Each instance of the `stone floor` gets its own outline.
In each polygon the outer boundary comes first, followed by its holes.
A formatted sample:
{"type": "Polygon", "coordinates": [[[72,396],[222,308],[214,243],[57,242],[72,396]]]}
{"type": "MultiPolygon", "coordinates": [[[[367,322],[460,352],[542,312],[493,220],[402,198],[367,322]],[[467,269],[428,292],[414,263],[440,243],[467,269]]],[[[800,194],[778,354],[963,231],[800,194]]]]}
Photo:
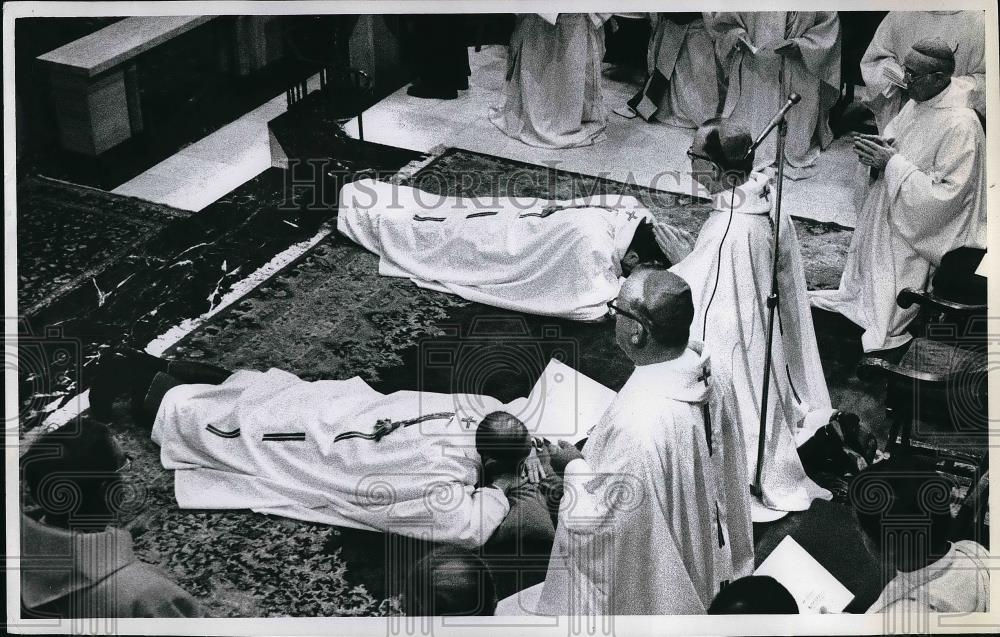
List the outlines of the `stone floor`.
{"type": "MultiPolygon", "coordinates": [[[[687,175],[688,161],[685,152],[689,145],[692,131],[610,115],[605,140],[588,147],[554,151],[527,146],[504,135],[486,118],[490,107],[498,102],[506,65],[506,46],[490,45],[477,52],[470,48],[471,86],[455,100],[428,100],[409,97],[404,86],[363,113],[365,140],[426,153],[440,146],[461,148],[536,165],[555,165],[565,170],[658,188],[670,192],[691,193],[693,187],[687,175]]],[[[278,96],[115,188],[114,192],[138,197],[188,210],[199,210],[271,165],[266,122],[287,110],[284,95],[278,96]]],[[[792,215],[853,228],[855,221],[856,162],[847,139],[838,139],[820,156],[818,176],[801,182],[786,181],[783,208],[792,215]]],[[[637,90],[637,86],[605,74],[603,90],[609,109],[622,104],[637,90]]],[[[347,132],[357,138],[357,119],[346,124],[347,132]]],[[[313,76],[309,88],[315,88],[319,80],[313,76]]]]}
{"type": "MultiPolygon", "coordinates": [[[[461,92],[457,100],[429,100],[410,97],[402,87],[363,114],[366,140],[426,152],[439,145],[461,148],[538,165],[555,165],[564,170],[683,193],[695,192],[688,176],[689,164],[686,154],[693,131],[610,114],[605,139],[587,147],[557,150],[539,149],[509,138],[492,124],[487,117],[490,107],[499,103],[506,70],[506,46],[485,46],[479,53],[470,50],[470,90],[461,92]]],[[[798,182],[786,181],[783,206],[793,215],[853,228],[855,221],[853,197],[857,163],[846,139],[838,140],[820,156],[818,176],[798,182]]],[[[640,88],[605,73],[603,85],[604,98],[609,110],[621,105],[640,88]]],[[[348,125],[347,130],[353,135],[357,134],[356,121],[348,125]]]]}

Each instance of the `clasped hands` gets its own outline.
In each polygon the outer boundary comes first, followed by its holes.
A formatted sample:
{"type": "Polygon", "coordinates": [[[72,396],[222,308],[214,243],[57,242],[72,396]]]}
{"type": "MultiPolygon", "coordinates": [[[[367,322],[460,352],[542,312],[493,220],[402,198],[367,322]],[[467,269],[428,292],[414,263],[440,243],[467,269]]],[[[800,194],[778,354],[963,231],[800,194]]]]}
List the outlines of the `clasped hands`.
{"type": "Polygon", "coordinates": [[[892,147],[893,139],[888,139],[877,135],[861,134],[855,134],[853,144],[853,150],[862,164],[880,171],[884,170],[890,159],[898,152],[892,147]]]}
{"type": "Polygon", "coordinates": [[[580,451],[571,443],[562,440],[555,444],[541,438],[534,438],[531,450],[523,464],[522,478],[533,484],[539,483],[552,471],[562,475],[568,463],[583,456],[580,451]]]}

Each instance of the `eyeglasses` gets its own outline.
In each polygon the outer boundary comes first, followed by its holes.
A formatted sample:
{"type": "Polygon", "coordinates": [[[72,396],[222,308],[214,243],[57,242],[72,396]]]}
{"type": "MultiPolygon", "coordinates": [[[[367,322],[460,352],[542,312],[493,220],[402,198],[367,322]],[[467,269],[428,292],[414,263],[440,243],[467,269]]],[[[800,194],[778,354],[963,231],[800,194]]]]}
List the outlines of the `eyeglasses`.
{"type": "Polygon", "coordinates": [[[689,148],[686,152],[689,159],[695,159],[695,158],[714,163],[716,162],[713,159],[709,157],[695,152],[689,148]]]}
{"type": "Polygon", "coordinates": [[[912,71],[908,69],[904,69],[903,79],[909,84],[913,82],[935,74],[936,72],[921,74],[923,75],[914,75],[912,71]]]}
{"type": "Polygon", "coordinates": [[[616,305],[614,301],[609,301],[607,304],[609,316],[613,317],[620,314],[635,321],[645,326],[647,325],[647,321],[635,314],[621,308],[616,305]]]}

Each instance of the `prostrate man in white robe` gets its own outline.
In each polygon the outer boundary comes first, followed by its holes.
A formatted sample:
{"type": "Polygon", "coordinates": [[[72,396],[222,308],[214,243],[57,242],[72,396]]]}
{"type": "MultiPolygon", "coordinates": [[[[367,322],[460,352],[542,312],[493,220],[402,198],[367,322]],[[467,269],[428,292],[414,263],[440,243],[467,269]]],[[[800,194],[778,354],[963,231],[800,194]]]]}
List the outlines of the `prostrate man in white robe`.
{"type": "Polygon", "coordinates": [[[529,145],[552,149],[587,146],[603,138],[608,112],[603,100],[601,84],[601,68],[605,50],[603,24],[611,14],[558,13],[554,14],[519,14],[509,47],[507,79],[499,106],[491,108],[490,119],[505,134],[529,145]]]}
{"type": "Polygon", "coordinates": [[[839,313],[864,329],[862,344],[865,353],[902,347],[912,338],[905,330],[918,312],[917,305],[903,310],[896,303],[897,294],[904,288],[927,289],[944,255],[959,248],[986,249],[986,155],[984,131],[974,110],[969,105],[970,84],[953,81],[954,57],[948,44],[938,38],[918,41],[903,62],[910,100],[888,125],[882,136],[859,136],[854,147],[862,164],[872,169],[873,178],[868,184],[839,289],[812,292],[811,301],[815,307],[839,313]]]}
{"type": "MultiPolygon", "coordinates": [[[[836,12],[759,12],[706,13],[706,25],[715,36],[718,58],[728,61],[728,76],[723,115],[744,126],[755,136],[761,132],[778,109],[785,104],[790,92],[801,95],[801,102],[787,114],[788,132],[785,151],[786,167],[785,175],[792,179],[802,179],[814,176],[820,151],[832,142],[833,136],[829,124],[829,114],[840,95],[840,61],[841,49],[839,21],[836,12]],[[784,74],[779,73],[784,61],[784,74]]],[[[773,165],[776,158],[775,136],[771,136],[757,149],[755,169],[773,165]]]]}
{"type": "Polygon", "coordinates": [[[175,495],[181,508],[210,509],[243,509],[313,522],[387,532],[470,548],[482,546],[507,517],[510,506],[505,492],[521,483],[520,472],[532,449],[526,426],[489,397],[402,391],[384,396],[359,379],[307,381],[275,368],[265,372],[242,370],[232,373],[207,364],[188,361],[168,361],[134,351],[122,350],[102,360],[92,398],[106,414],[114,397],[130,390],[135,411],[153,418],[152,440],[160,445],[163,467],[175,471],[175,495]]]}
{"type": "Polygon", "coordinates": [[[647,121],[655,120],[671,126],[683,128],[695,128],[708,119],[715,116],[719,105],[719,89],[716,69],[714,43],[708,31],[701,13],[672,12],[654,14],[654,26],[648,54],[649,77],[640,92],[629,101],[627,107],[647,121]]]}
{"type": "MultiPolygon", "coordinates": [[[[773,240],[772,227],[774,197],[768,177],[752,170],[753,157],[744,158],[752,143],[748,130],[730,120],[714,119],[696,131],[689,154],[693,179],[704,187],[712,198],[714,210],[701,229],[693,251],[670,270],[685,279],[691,287],[696,312],[691,336],[703,340],[712,358],[714,374],[730,377],[735,393],[733,406],[746,442],[747,474],[753,479],[757,458],[768,314],[767,301],[771,285],[773,240]]],[[[794,226],[786,212],[782,215],[779,248],[778,299],[767,410],[767,434],[762,475],[763,500],[754,499],[754,522],[774,520],[787,512],[806,510],[815,498],[830,499],[830,493],[813,482],[804,471],[796,449],[836,414],[831,404],[819,354],[807,296],[803,264],[794,226]]]]}
{"type": "Polygon", "coordinates": [[[565,442],[552,451],[552,467],[564,466],[564,488],[556,537],[545,582],[502,601],[496,614],[594,615],[609,614],[702,614],[725,583],[750,573],[754,561],[747,480],[739,424],[725,412],[731,398],[724,384],[711,375],[708,355],[700,343],[687,340],[693,310],[689,288],[680,278],[662,269],[640,269],[628,278],[615,303],[617,343],[637,367],[599,423],[591,431],[581,453],[565,442]]]}
{"type": "Polygon", "coordinates": [[[954,53],[955,65],[953,81],[970,84],[970,104],[981,116],[985,115],[985,13],[980,10],[959,11],[892,11],[883,19],[861,61],[861,71],[867,96],[863,103],[873,111],[879,132],[884,133],[887,125],[899,112],[909,98],[903,78],[903,60],[916,42],[923,39],[936,37],[947,43],[954,53]]]}
{"type": "Polygon", "coordinates": [[[542,202],[531,198],[474,198],[442,197],[407,187],[362,179],[346,186],[341,190],[337,229],[353,241],[380,256],[379,273],[384,276],[406,277],[423,287],[455,294],[469,300],[506,309],[583,321],[598,320],[607,314],[607,302],[617,297],[622,278],[641,262],[677,263],[688,252],[693,241],[685,232],[654,223],[650,212],[634,197],[607,195],[569,201],[542,202]]]}

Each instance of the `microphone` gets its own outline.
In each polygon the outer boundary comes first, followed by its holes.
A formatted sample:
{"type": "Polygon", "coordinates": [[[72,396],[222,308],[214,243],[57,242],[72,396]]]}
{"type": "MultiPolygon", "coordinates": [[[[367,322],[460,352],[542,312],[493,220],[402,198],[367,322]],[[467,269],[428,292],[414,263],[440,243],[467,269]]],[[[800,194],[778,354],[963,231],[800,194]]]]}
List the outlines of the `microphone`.
{"type": "Polygon", "coordinates": [[[795,105],[800,102],[801,98],[799,94],[793,92],[789,94],[786,104],[775,114],[763,131],[749,149],[744,157],[745,160],[764,140],[770,133],[774,129],[781,123],[790,109],[795,105]]]}

